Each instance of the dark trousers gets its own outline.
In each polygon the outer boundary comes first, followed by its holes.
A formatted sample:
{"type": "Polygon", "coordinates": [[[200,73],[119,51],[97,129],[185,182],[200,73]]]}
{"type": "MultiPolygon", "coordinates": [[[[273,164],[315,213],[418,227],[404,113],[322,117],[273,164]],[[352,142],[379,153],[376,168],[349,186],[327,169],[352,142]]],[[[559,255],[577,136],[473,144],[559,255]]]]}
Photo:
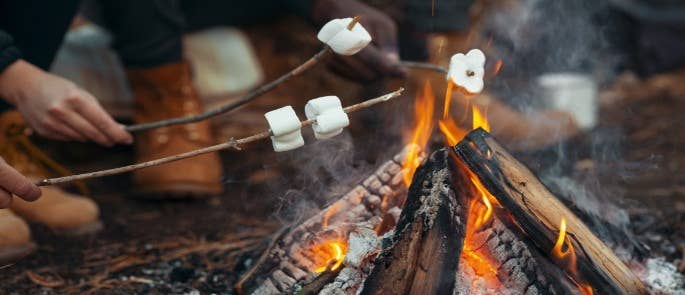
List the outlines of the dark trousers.
{"type": "Polygon", "coordinates": [[[115,1],[101,0],[94,0],[86,3],[86,13],[91,15],[100,24],[107,28],[114,37],[113,47],[126,67],[151,67],[167,63],[177,62],[182,59],[182,35],[187,32],[222,25],[238,26],[269,22],[288,11],[282,1],[264,0],[233,1],[227,0],[144,0],[119,0],[115,1]]]}

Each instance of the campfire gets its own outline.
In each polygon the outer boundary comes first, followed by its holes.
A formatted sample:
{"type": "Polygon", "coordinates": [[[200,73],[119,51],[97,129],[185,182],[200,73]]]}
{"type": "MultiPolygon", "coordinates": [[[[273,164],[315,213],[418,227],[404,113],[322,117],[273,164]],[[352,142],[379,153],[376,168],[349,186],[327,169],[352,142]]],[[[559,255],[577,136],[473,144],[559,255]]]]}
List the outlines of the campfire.
{"type": "Polygon", "coordinates": [[[646,290],[642,283],[611,249],[595,236],[582,221],[547,189],[526,166],[518,161],[488,132],[487,107],[473,103],[470,93],[464,93],[463,101],[457,101],[470,109],[469,118],[452,118],[449,111],[454,85],[450,82],[439,121],[434,120],[436,98],[428,82],[415,100],[415,122],[406,147],[391,160],[381,165],[375,172],[344,196],[301,224],[281,230],[254,266],[235,287],[237,292],[243,294],[580,294],[645,294],[646,290]],[[429,142],[441,134],[445,146],[427,155],[429,142]]]}

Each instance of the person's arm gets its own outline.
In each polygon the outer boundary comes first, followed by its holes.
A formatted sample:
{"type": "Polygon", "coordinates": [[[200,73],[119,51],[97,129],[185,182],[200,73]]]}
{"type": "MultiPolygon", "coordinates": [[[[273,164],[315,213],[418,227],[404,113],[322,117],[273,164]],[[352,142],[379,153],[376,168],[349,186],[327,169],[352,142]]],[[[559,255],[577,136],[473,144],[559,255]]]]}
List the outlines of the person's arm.
{"type": "Polygon", "coordinates": [[[123,125],[117,123],[105,112],[93,96],[70,81],[44,71],[21,58],[21,52],[13,43],[11,36],[4,32],[0,31],[0,96],[18,108],[32,128],[45,137],[62,140],[94,141],[102,145],[110,146],[116,143],[131,143],[133,139],[131,135],[125,130],[123,125]]]}

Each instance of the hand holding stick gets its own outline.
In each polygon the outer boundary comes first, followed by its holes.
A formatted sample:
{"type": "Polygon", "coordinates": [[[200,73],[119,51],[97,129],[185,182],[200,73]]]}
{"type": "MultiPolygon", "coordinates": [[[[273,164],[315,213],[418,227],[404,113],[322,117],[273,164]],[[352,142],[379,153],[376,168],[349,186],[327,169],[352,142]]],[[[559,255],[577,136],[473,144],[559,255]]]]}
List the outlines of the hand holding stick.
{"type": "MultiPolygon", "coordinates": [[[[38,182],[37,185],[42,186],[53,185],[75,181],[101,177],[124,173],[149,167],[163,164],[221,150],[233,149],[240,150],[240,146],[252,142],[268,138],[273,135],[270,129],[244,138],[236,140],[232,139],[227,142],[183,153],[141,163],[110,169],[56,178],[45,179],[38,182]]],[[[350,113],[384,102],[401,95],[405,89],[401,88],[393,92],[356,104],[344,108],[345,113],[350,113]]],[[[310,126],[316,122],[315,118],[301,122],[302,127],[310,126]]]]}

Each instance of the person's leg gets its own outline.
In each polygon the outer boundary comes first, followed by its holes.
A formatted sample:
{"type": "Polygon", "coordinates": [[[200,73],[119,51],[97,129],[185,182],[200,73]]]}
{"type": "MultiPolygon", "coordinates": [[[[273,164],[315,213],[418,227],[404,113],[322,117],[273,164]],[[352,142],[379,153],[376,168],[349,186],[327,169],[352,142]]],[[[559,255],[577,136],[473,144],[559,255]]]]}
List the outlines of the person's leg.
{"type": "Polygon", "coordinates": [[[260,1],[235,1],[213,0],[188,0],[180,2],[184,14],[187,26],[187,30],[191,31],[200,30],[216,26],[245,26],[266,23],[275,21],[279,17],[292,12],[287,5],[283,5],[285,1],[268,0],[260,1]]]}
{"type": "MultiPolygon", "coordinates": [[[[199,99],[192,83],[190,67],[183,59],[182,48],[182,36],[185,28],[184,17],[177,0],[121,0],[119,1],[100,1],[104,24],[112,32],[114,40],[113,47],[119,54],[127,70],[127,75],[135,97],[136,106],[134,120],[137,124],[177,117],[183,117],[203,112],[202,103],[199,99]]],[[[211,153],[191,159],[179,161],[134,172],[133,179],[141,196],[150,197],[199,197],[218,194],[223,188],[221,183],[222,173],[221,163],[217,153],[211,153]]],[[[147,161],[204,147],[214,144],[209,123],[204,121],[196,123],[155,129],[136,134],[137,162],[147,161]]]]}
{"type": "Polygon", "coordinates": [[[133,0],[118,0],[116,1],[99,1],[103,23],[114,36],[113,48],[119,55],[125,66],[146,68],[171,63],[182,61],[182,35],[185,29],[185,23],[183,14],[180,9],[180,4],[178,0],[149,0],[145,1],[133,0]]]}

